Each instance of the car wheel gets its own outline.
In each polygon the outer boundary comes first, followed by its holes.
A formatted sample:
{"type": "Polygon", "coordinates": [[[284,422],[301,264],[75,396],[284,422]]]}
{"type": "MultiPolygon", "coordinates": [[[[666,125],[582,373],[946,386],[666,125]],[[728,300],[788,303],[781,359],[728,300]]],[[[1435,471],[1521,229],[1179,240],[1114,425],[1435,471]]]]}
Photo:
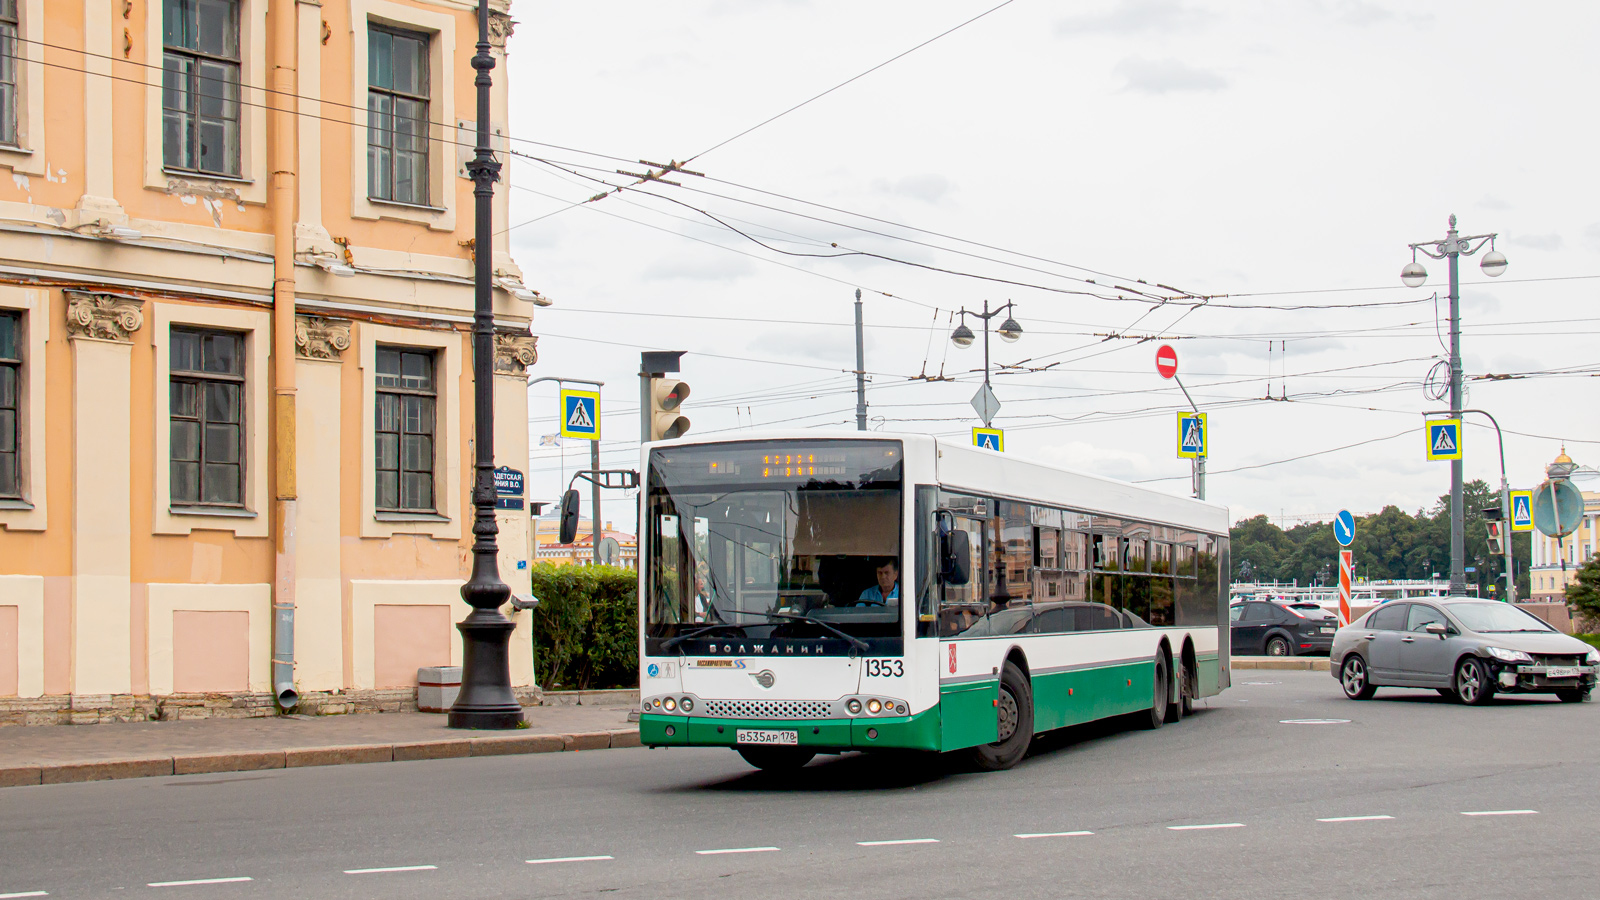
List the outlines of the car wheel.
{"type": "Polygon", "coordinates": [[[1577,689],[1567,689],[1557,690],[1556,694],[1559,700],[1564,703],[1578,703],[1585,702],[1589,697],[1591,689],[1583,688],[1577,689]]]}
{"type": "Polygon", "coordinates": [[[1459,701],[1459,696],[1453,689],[1447,688],[1436,688],[1436,690],[1441,697],[1451,701],[1459,701]]]}
{"type": "Polygon", "coordinates": [[[1455,676],[1455,692],[1463,703],[1469,705],[1485,705],[1491,700],[1495,689],[1487,667],[1479,658],[1469,656],[1464,658],[1458,663],[1455,676]]]}
{"type": "Polygon", "coordinates": [[[793,771],[803,767],[815,756],[815,751],[794,747],[741,747],[736,748],[738,753],[751,765],[764,771],[775,772],[793,771]]]}
{"type": "Polygon", "coordinates": [[[1007,661],[1002,668],[997,705],[997,742],[972,748],[970,757],[977,767],[990,771],[1009,769],[1022,759],[1030,745],[1034,731],[1034,715],[1030,682],[1015,664],[1007,661]]]}
{"type": "Polygon", "coordinates": [[[1269,638],[1266,644],[1266,655],[1274,657],[1283,657],[1291,655],[1291,646],[1288,640],[1281,636],[1274,636],[1269,638]]]}
{"type": "Polygon", "coordinates": [[[1352,700],[1368,700],[1375,694],[1376,687],[1370,682],[1365,661],[1360,655],[1351,653],[1344,661],[1340,670],[1340,682],[1346,696],[1352,700]]]}

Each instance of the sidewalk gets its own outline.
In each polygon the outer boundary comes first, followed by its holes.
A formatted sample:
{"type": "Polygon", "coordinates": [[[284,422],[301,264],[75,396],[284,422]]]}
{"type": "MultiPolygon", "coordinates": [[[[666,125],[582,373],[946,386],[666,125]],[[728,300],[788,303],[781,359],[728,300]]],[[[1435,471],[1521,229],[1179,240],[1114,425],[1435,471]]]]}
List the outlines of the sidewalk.
{"type": "Polygon", "coordinates": [[[627,721],[632,705],[600,706],[539,706],[524,709],[530,728],[507,731],[468,731],[447,729],[445,714],[404,713],[127,723],[84,726],[7,727],[0,730],[0,787],[184,774],[248,771],[292,767],[600,749],[639,746],[637,727],[627,721]]]}

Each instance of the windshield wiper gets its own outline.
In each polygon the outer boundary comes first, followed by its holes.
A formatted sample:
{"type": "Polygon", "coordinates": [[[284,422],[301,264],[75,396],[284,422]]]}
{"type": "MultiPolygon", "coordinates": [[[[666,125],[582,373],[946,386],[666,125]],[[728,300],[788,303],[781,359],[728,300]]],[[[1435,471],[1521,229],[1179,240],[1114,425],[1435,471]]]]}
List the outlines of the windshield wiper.
{"type": "Polygon", "coordinates": [[[870,652],[870,646],[864,641],[839,629],[824,621],[807,615],[790,613],[770,612],[764,614],[773,617],[803,621],[814,624],[831,632],[848,641],[862,652],[870,652]]]}
{"type": "Polygon", "coordinates": [[[742,626],[732,623],[718,623],[681,633],[666,640],[660,645],[660,650],[665,651],[688,639],[710,632],[721,629],[738,628],[742,630],[742,626]]]}

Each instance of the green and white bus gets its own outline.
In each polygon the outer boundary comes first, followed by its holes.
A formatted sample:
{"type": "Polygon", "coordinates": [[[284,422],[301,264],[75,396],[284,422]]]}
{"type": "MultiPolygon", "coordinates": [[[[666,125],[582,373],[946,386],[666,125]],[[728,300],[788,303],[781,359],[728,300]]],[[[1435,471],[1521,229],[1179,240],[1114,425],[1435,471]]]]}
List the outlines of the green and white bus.
{"type": "Polygon", "coordinates": [[[801,767],[818,753],[887,749],[967,752],[981,768],[1006,769],[1022,759],[1036,733],[1129,713],[1148,728],[1179,720],[1193,701],[1228,687],[1227,508],[919,435],[792,433],[734,440],[679,440],[645,445],[642,452],[640,584],[641,738],[646,746],[730,746],[760,769],[801,767]]]}

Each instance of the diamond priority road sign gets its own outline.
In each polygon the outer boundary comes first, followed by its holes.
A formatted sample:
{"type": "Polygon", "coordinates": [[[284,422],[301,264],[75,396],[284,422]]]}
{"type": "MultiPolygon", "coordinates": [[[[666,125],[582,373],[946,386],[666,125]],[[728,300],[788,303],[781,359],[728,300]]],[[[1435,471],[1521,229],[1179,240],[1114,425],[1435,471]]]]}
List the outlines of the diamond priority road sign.
{"type": "Polygon", "coordinates": [[[1001,404],[986,381],[971,400],[971,404],[986,427],[991,423],[995,415],[1000,411],[1001,404]]]}

